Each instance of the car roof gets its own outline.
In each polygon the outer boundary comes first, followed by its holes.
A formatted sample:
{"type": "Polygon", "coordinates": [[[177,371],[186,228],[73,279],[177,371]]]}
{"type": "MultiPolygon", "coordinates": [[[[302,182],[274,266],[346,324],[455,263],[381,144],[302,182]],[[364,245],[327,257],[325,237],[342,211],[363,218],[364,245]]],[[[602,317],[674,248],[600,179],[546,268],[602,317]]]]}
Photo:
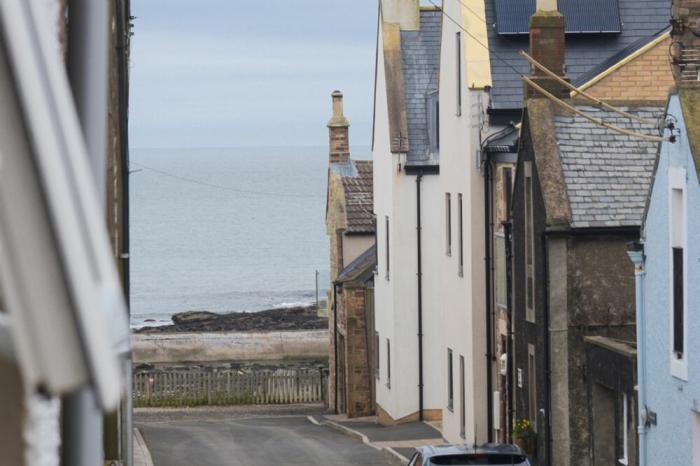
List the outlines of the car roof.
{"type": "Polygon", "coordinates": [[[467,444],[446,444],[426,446],[416,449],[426,458],[430,458],[442,456],[466,454],[512,454],[525,455],[523,451],[517,446],[509,444],[486,443],[481,445],[467,444]]]}

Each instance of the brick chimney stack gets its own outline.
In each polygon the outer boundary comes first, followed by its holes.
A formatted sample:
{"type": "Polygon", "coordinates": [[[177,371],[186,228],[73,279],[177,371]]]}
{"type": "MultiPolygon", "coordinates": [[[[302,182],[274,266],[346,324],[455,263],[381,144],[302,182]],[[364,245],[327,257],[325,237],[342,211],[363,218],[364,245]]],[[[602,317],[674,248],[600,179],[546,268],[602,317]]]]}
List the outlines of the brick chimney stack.
{"type": "Polygon", "coordinates": [[[673,0],[672,7],[672,28],[671,35],[673,43],[670,51],[676,85],[680,88],[700,88],[700,0],[673,0]]]}
{"type": "MultiPolygon", "coordinates": [[[[533,58],[555,74],[566,79],[565,66],[565,17],[558,11],[557,0],[537,0],[536,12],[530,19],[530,54],[533,58]]],[[[530,78],[543,88],[560,98],[567,98],[569,93],[567,88],[535,67],[531,67],[530,78]]],[[[528,98],[540,96],[541,94],[525,85],[525,97],[528,98]]]]}
{"type": "Polygon", "coordinates": [[[343,112],[343,94],[337,90],[332,93],[333,109],[333,115],[328,123],[329,133],[329,144],[330,148],[329,159],[330,163],[347,163],[350,157],[349,140],[349,123],[343,112]]]}

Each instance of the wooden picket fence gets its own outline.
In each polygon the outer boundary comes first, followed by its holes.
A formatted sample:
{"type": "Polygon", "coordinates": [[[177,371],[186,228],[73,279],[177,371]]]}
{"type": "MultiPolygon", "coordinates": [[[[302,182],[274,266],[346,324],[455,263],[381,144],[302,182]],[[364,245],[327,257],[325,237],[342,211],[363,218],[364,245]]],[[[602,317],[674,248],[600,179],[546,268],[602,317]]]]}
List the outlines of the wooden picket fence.
{"type": "Polygon", "coordinates": [[[327,377],[324,371],[285,369],[244,372],[226,369],[224,370],[152,370],[135,372],[133,379],[133,401],[135,407],[175,407],[213,405],[278,404],[320,403],[326,401],[327,377]]]}

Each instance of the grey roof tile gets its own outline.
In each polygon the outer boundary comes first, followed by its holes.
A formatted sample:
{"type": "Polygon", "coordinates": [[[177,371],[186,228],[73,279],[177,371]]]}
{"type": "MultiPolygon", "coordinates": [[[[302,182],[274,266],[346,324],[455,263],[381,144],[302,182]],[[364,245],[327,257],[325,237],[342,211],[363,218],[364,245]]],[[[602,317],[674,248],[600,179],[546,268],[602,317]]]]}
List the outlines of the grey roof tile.
{"type": "MultiPolygon", "coordinates": [[[[654,166],[658,143],[631,137],[598,126],[579,116],[556,116],[555,123],[563,171],[572,213],[572,227],[579,228],[602,226],[610,227],[631,226],[640,226],[654,166]]],[[[656,125],[623,118],[614,113],[578,104],[580,110],[623,128],[647,134],[658,134],[656,125]]],[[[632,107],[623,109],[637,115],[643,114],[652,119],[662,116],[664,109],[652,107],[632,107]]]]}
{"type": "Polygon", "coordinates": [[[428,92],[438,89],[438,79],[442,20],[440,11],[421,10],[420,15],[420,31],[401,31],[401,48],[404,78],[406,110],[407,111],[409,151],[407,155],[408,162],[422,162],[431,161],[437,164],[437,160],[431,160],[428,132],[427,97],[428,92]]]}

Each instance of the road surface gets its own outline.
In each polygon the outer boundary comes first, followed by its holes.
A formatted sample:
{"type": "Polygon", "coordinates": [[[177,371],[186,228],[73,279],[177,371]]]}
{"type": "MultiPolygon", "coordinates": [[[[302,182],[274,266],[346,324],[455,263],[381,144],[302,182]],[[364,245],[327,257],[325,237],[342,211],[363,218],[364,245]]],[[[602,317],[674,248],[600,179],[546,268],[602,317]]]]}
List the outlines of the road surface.
{"type": "Polygon", "coordinates": [[[155,466],[270,466],[275,465],[296,466],[388,466],[398,464],[383,453],[363,444],[357,440],[327,427],[314,425],[304,416],[281,416],[277,417],[258,417],[239,419],[216,420],[189,419],[160,421],[146,420],[136,422],[150,450],[155,466]]]}

